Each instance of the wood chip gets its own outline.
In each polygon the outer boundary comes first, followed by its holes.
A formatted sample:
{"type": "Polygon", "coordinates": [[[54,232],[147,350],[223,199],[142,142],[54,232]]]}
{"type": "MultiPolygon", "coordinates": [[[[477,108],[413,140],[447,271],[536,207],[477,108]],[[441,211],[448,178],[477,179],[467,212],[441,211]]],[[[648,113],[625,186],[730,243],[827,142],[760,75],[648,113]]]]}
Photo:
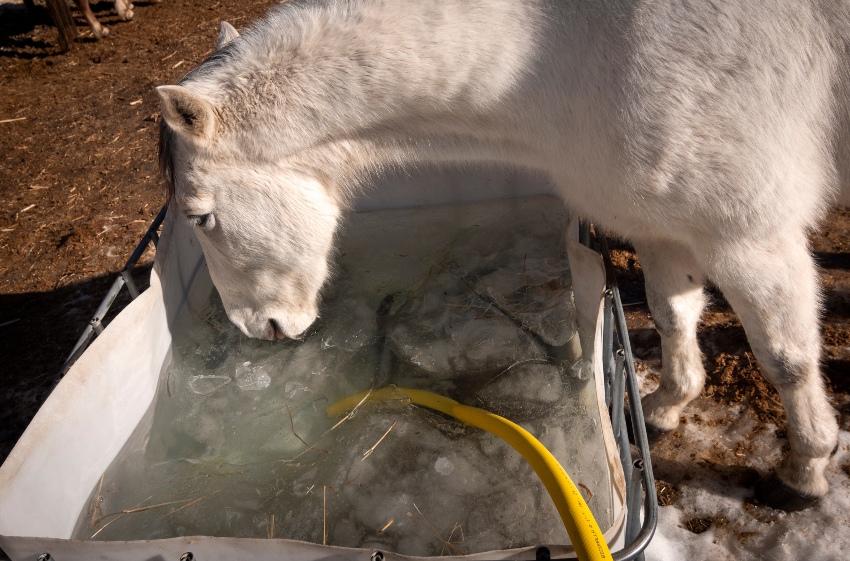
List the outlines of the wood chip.
{"type": "Polygon", "coordinates": [[[12,118],[0,120],[0,124],[22,121],[27,119],[27,117],[19,117],[17,118],[12,118]]]}

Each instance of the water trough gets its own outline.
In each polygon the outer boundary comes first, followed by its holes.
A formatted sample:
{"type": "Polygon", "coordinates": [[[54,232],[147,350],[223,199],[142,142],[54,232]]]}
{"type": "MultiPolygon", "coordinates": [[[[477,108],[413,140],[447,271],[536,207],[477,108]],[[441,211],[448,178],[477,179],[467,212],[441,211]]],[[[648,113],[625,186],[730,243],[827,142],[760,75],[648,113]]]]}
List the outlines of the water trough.
{"type": "MultiPolygon", "coordinates": [[[[149,427],[156,422],[157,406],[171,390],[163,381],[180,358],[180,339],[214,308],[215,294],[199,247],[189,226],[170,212],[165,217],[149,288],[140,294],[103,330],[100,323],[117,292],[127,283],[128,275],[121,275],[72,354],[67,374],[48,398],[0,470],[0,547],[12,559],[86,560],[95,558],[122,559],[360,559],[429,558],[398,554],[376,542],[355,547],[322,545],[343,539],[304,532],[301,540],[281,539],[273,529],[268,536],[240,537],[178,534],[155,539],[121,536],[102,541],[120,522],[108,529],[80,526],[95,505],[109,500],[102,490],[105,472],[136,445],[141,458],[150,457],[149,427]]],[[[388,266],[388,270],[405,271],[408,286],[433,268],[433,255],[425,260],[423,242],[459,225],[485,232],[505,227],[505,219],[533,211],[563,222],[578,340],[587,368],[584,385],[575,382],[565,400],[578,398],[582,419],[597,427],[595,444],[578,458],[559,457],[569,473],[587,474],[587,495],[616,559],[637,559],[653,533],[657,507],[639,399],[631,356],[617,287],[605,283],[604,240],[593,237],[586,226],[566,219],[555,200],[549,198],[546,182],[514,171],[491,169],[475,171],[428,171],[412,176],[383,178],[386,185],[360,198],[342,241],[343,248],[367,256],[370,240],[385,238],[387,253],[407,259],[388,266]],[[400,227],[428,214],[441,220],[427,236],[400,227]],[[410,255],[420,255],[418,268],[409,264],[410,255]]],[[[537,559],[573,557],[574,552],[568,542],[542,538],[538,541],[488,550],[458,548],[440,552],[449,559],[537,559]]],[[[372,261],[362,258],[347,266],[350,278],[365,279],[387,259],[379,255],[372,261]]],[[[568,439],[570,427],[555,427],[552,438],[568,439]]],[[[134,504],[117,502],[109,510],[133,510],[134,504]]],[[[509,518],[518,500],[500,506],[509,518]]],[[[158,238],[154,227],[140,246],[158,238]]],[[[275,392],[277,380],[270,379],[263,389],[275,392]]],[[[377,291],[370,297],[370,306],[381,300],[377,291]]],[[[191,504],[191,497],[166,513],[191,504]]],[[[226,389],[238,396],[239,383],[226,389]]],[[[92,523],[113,519],[92,516],[92,523]]],[[[379,355],[374,370],[382,369],[379,355]]],[[[137,249],[128,266],[141,254],[137,249]]]]}

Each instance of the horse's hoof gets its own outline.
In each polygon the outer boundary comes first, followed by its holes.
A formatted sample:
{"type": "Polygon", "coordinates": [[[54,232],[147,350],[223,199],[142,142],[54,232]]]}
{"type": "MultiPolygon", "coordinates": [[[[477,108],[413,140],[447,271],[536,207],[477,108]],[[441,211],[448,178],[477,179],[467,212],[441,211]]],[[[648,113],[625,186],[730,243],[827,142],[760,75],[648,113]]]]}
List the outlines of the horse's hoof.
{"type": "Polygon", "coordinates": [[[792,488],[782,481],[775,475],[770,475],[769,477],[763,478],[755,485],[755,500],[761,504],[772,508],[789,512],[801,511],[815,506],[819,501],[819,497],[804,494],[792,488]]]}
{"type": "Polygon", "coordinates": [[[133,19],[134,15],[133,4],[126,0],[119,0],[115,5],[116,10],[120,19],[124,21],[129,21],[133,19]]]}
{"type": "MultiPolygon", "coordinates": [[[[645,427],[648,440],[650,444],[654,444],[666,435],[676,429],[663,429],[645,420],[645,427]]],[[[635,434],[634,427],[632,426],[631,415],[627,414],[625,416],[626,425],[630,433],[633,435],[635,434]]]]}
{"type": "Polygon", "coordinates": [[[661,438],[670,433],[676,429],[664,429],[647,422],[645,423],[647,436],[649,443],[653,444],[661,439],[661,438]]]}
{"type": "Polygon", "coordinates": [[[92,32],[94,36],[98,40],[108,36],[110,32],[107,26],[99,25],[96,27],[92,27],[92,32]]]}

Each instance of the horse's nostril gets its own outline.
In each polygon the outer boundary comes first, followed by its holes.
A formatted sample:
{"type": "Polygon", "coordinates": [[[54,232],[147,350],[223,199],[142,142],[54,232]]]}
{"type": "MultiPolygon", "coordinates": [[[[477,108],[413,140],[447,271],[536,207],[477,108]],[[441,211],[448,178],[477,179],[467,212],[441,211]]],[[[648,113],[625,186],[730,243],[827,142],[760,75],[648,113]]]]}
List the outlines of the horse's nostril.
{"type": "Polygon", "coordinates": [[[283,331],[277,321],[273,319],[269,319],[269,323],[272,329],[272,332],[275,339],[284,339],[285,337],[283,331]]]}

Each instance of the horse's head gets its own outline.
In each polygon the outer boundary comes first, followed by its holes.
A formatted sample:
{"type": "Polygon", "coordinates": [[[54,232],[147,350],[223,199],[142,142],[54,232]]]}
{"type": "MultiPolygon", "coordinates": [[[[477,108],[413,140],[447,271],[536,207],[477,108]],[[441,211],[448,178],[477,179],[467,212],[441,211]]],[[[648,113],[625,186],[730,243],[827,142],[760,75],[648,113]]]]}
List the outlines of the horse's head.
{"type": "Polygon", "coordinates": [[[298,338],[317,318],[319,292],[328,275],[328,263],[340,208],[319,174],[302,165],[257,158],[244,141],[244,131],[232,131],[212,96],[195,88],[190,81],[181,86],[159,86],[162,119],[160,145],[161,163],[178,209],[193,226],[202,247],[211,277],[220,295],[230,320],[248,336],[265,339],[298,338]]]}

